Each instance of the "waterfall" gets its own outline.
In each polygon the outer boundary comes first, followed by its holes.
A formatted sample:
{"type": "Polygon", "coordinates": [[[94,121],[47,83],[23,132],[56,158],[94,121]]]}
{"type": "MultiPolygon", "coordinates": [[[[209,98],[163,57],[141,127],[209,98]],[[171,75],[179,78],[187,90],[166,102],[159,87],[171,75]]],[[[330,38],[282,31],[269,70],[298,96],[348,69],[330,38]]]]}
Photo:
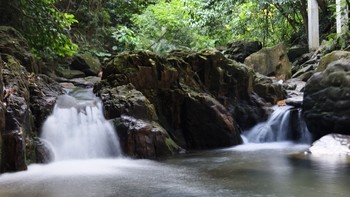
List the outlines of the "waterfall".
{"type": "Polygon", "coordinates": [[[248,142],[259,143],[270,142],[293,141],[300,143],[311,143],[311,138],[310,134],[302,117],[301,109],[294,108],[291,106],[274,106],[274,111],[269,117],[267,121],[258,124],[251,129],[247,131],[243,134],[246,138],[248,142]]]}
{"type": "Polygon", "coordinates": [[[120,156],[121,152],[118,138],[113,126],[104,118],[101,101],[97,98],[95,96],[89,100],[80,100],[68,95],[63,95],[58,97],[53,112],[43,124],[41,139],[52,149],[54,160],[88,159],[93,158],[104,158],[120,156]]]}

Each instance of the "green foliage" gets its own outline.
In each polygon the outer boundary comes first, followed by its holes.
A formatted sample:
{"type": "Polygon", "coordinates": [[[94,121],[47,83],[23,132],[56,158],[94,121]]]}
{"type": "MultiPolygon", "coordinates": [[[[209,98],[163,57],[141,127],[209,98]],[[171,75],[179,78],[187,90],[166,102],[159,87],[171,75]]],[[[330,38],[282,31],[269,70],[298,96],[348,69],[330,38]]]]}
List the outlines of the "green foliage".
{"type": "Polygon", "coordinates": [[[72,42],[69,36],[69,32],[71,24],[77,23],[77,21],[72,14],[67,13],[59,11],[54,5],[57,0],[21,0],[20,3],[21,9],[23,13],[23,18],[22,22],[23,32],[25,36],[28,40],[35,53],[40,57],[49,55],[50,56],[70,56],[74,54],[77,49],[77,45],[72,42]]]}
{"type": "Polygon", "coordinates": [[[303,30],[303,18],[299,9],[302,4],[297,0],[293,1],[281,0],[266,0],[262,1],[250,0],[222,0],[218,1],[210,0],[206,1],[198,0],[174,0],[170,1],[162,0],[156,4],[148,6],[141,14],[134,15],[132,20],[134,27],[135,36],[140,38],[136,48],[144,48],[159,52],[169,51],[181,47],[186,47],[196,49],[224,45],[232,40],[257,40],[262,42],[266,46],[271,46],[281,42],[287,43],[291,40],[293,35],[299,35],[303,30]]]}
{"type": "Polygon", "coordinates": [[[130,51],[135,49],[135,48],[139,43],[139,38],[137,37],[135,37],[135,32],[126,26],[119,25],[117,28],[112,34],[112,36],[115,40],[117,44],[118,45],[113,46],[113,48],[112,49],[116,51],[123,51],[128,50],[130,51]]]}
{"type": "Polygon", "coordinates": [[[134,16],[133,20],[134,24],[137,28],[137,32],[140,42],[139,48],[151,49],[157,52],[163,52],[175,49],[181,47],[199,48],[208,47],[212,47],[214,42],[206,35],[201,31],[200,27],[194,24],[189,11],[196,9],[196,2],[186,2],[182,0],[177,0],[167,1],[163,0],[158,3],[147,7],[142,14],[134,16]]]}
{"type": "Polygon", "coordinates": [[[157,0],[99,0],[79,1],[63,0],[59,3],[59,7],[62,9],[68,10],[75,15],[79,23],[74,25],[72,28],[74,35],[73,39],[83,48],[94,48],[102,51],[107,50],[111,51],[117,47],[118,47],[118,51],[122,50],[122,46],[126,46],[126,50],[131,47],[130,43],[123,41],[125,43],[119,43],[116,37],[119,31],[120,26],[132,27],[131,19],[133,15],[139,13],[149,5],[157,2],[157,0]]]}

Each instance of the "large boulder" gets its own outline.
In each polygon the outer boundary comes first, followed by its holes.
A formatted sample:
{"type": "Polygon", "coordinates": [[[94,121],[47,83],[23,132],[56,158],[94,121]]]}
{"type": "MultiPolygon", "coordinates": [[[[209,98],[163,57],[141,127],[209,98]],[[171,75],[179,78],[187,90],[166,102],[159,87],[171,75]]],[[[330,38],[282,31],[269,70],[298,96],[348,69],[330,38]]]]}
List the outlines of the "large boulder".
{"type": "Polygon", "coordinates": [[[261,42],[255,41],[233,41],[235,42],[228,43],[227,48],[223,53],[227,58],[243,63],[246,57],[247,57],[253,53],[254,53],[262,49],[262,45],[261,42]]]}
{"type": "Polygon", "coordinates": [[[282,44],[281,44],[271,48],[264,48],[246,58],[244,62],[247,66],[252,68],[257,72],[264,75],[269,76],[273,76],[279,79],[285,80],[290,78],[291,76],[291,64],[289,61],[287,54],[286,47],[282,44]]]}
{"type": "Polygon", "coordinates": [[[303,107],[303,113],[308,127],[315,140],[327,134],[331,133],[350,134],[350,67],[350,62],[345,60],[338,60],[327,65],[327,67],[323,72],[319,72],[315,74],[310,78],[305,87],[303,107]]]}
{"type": "MultiPolygon", "coordinates": [[[[137,91],[141,92],[154,107],[154,111],[158,118],[152,120],[162,126],[176,143],[186,149],[201,149],[225,147],[241,143],[238,126],[232,118],[232,114],[214,98],[221,97],[223,103],[229,100],[236,102],[240,99],[249,98],[249,93],[253,90],[246,88],[252,86],[252,75],[239,75],[242,73],[249,73],[249,69],[241,65],[234,65],[218,51],[212,51],[208,50],[196,54],[180,56],[173,54],[166,58],[145,51],[124,53],[120,54],[112,59],[103,69],[103,74],[101,83],[94,88],[101,96],[106,95],[105,91],[115,87],[119,87],[130,83],[137,91]],[[238,99],[226,98],[230,95],[234,96],[238,99]],[[214,97],[207,93],[208,91],[213,92],[214,97]],[[207,125],[209,128],[204,129],[203,125],[207,125]],[[208,120],[209,116],[213,120],[208,120]],[[227,72],[224,68],[228,68],[227,72]]],[[[125,102],[128,110],[120,110],[117,106],[124,105],[119,98],[112,108],[106,110],[107,114],[112,112],[120,116],[125,115],[138,119],[144,120],[146,116],[150,117],[154,116],[152,110],[141,111],[139,106],[143,106],[138,103],[131,105],[125,102]],[[136,114],[144,114],[141,117],[136,114]],[[130,114],[130,111],[137,115],[130,114]]],[[[124,96],[135,95],[133,90],[129,90],[124,96]]],[[[104,100],[105,106],[109,105],[106,98],[101,100],[104,100]]],[[[146,105],[150,105],[142,99],[138,99],[146,105]]]]}

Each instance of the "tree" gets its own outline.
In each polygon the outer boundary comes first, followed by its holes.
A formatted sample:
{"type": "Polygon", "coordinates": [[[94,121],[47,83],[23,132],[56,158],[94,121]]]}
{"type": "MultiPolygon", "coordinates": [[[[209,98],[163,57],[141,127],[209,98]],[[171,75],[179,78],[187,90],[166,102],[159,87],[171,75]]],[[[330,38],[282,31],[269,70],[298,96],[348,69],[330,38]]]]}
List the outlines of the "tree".
{"type": "Polygon", "coordinates": [[[72,14],[66,13],[59,10],[55,7],[56,0],[1,0],[1,11],[3,14],[0,21],[0,25],[5,25],[12,26],[20,31],[27,40],[35,53],[39,57],[48,56],[60,56],[73,55],[77,49],[77,45],[72,42],[69,36],[70,26],[77,22],[77,21],[72,14]]]}

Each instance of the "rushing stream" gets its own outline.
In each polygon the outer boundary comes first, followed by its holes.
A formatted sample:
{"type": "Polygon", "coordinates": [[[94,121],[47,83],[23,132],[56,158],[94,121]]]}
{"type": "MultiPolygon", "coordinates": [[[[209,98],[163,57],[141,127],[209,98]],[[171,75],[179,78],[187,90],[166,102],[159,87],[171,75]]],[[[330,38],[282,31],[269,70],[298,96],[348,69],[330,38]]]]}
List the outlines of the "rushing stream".
{"type": "MultiPolygon", "coordinates": [[[[297,157],[292,153],[301,152],[307,149],[308,145],[295,144],[291,142],[250,143],[226,149],[197,152],[164,159],[159,161],[141,160],[136,160],[120,157],[119,145],[114,141],[113,128],[102,116],[100,102],[96,101],[93,105],[84,104],[84,108],[65,108],[66,104],[62,106],[56,106],[54,113],[46,122],[42,136],[51,147],[55,157],[55,161],[49,164],[32,164],[27,171],[15,173],[1,174],[0,179],[0,197],[15,196],[25,197],[98,196],[189,196],[224,196],[258,196],[285,197],[292,196],[323,197],[349,196],[350,190],[349,183],[350,171],[347,161],[341,157],[333,157],[323,158],[307,156],[302,154],[297,157]],[[98,150],[91,150],[91,146],[99,147],[98,150]],[[75,122],[71,124],[66,124],[70,120],[75,122]],[[76,140],[83,136],[82,141],[76,140]],[[82,145],[85,150],[79,150],[82,145]],[[63,147],[61,143],[68,143],[63,147]]],[[[267,125],[261,126],[254,131],[250,131],[247,135],[247,140],[252,142],[251,132],[264,133],[267,139],[280,134],[269,134],[267,125]]],[[[274,125],[276,121],[271,121],[272,115],[269,121],[274,125]]],[[[283,121],[287,121],[285,117],[282,117],[283,121]]],[[[284,137],[280,136],[283,142],[284,137]]]]}

